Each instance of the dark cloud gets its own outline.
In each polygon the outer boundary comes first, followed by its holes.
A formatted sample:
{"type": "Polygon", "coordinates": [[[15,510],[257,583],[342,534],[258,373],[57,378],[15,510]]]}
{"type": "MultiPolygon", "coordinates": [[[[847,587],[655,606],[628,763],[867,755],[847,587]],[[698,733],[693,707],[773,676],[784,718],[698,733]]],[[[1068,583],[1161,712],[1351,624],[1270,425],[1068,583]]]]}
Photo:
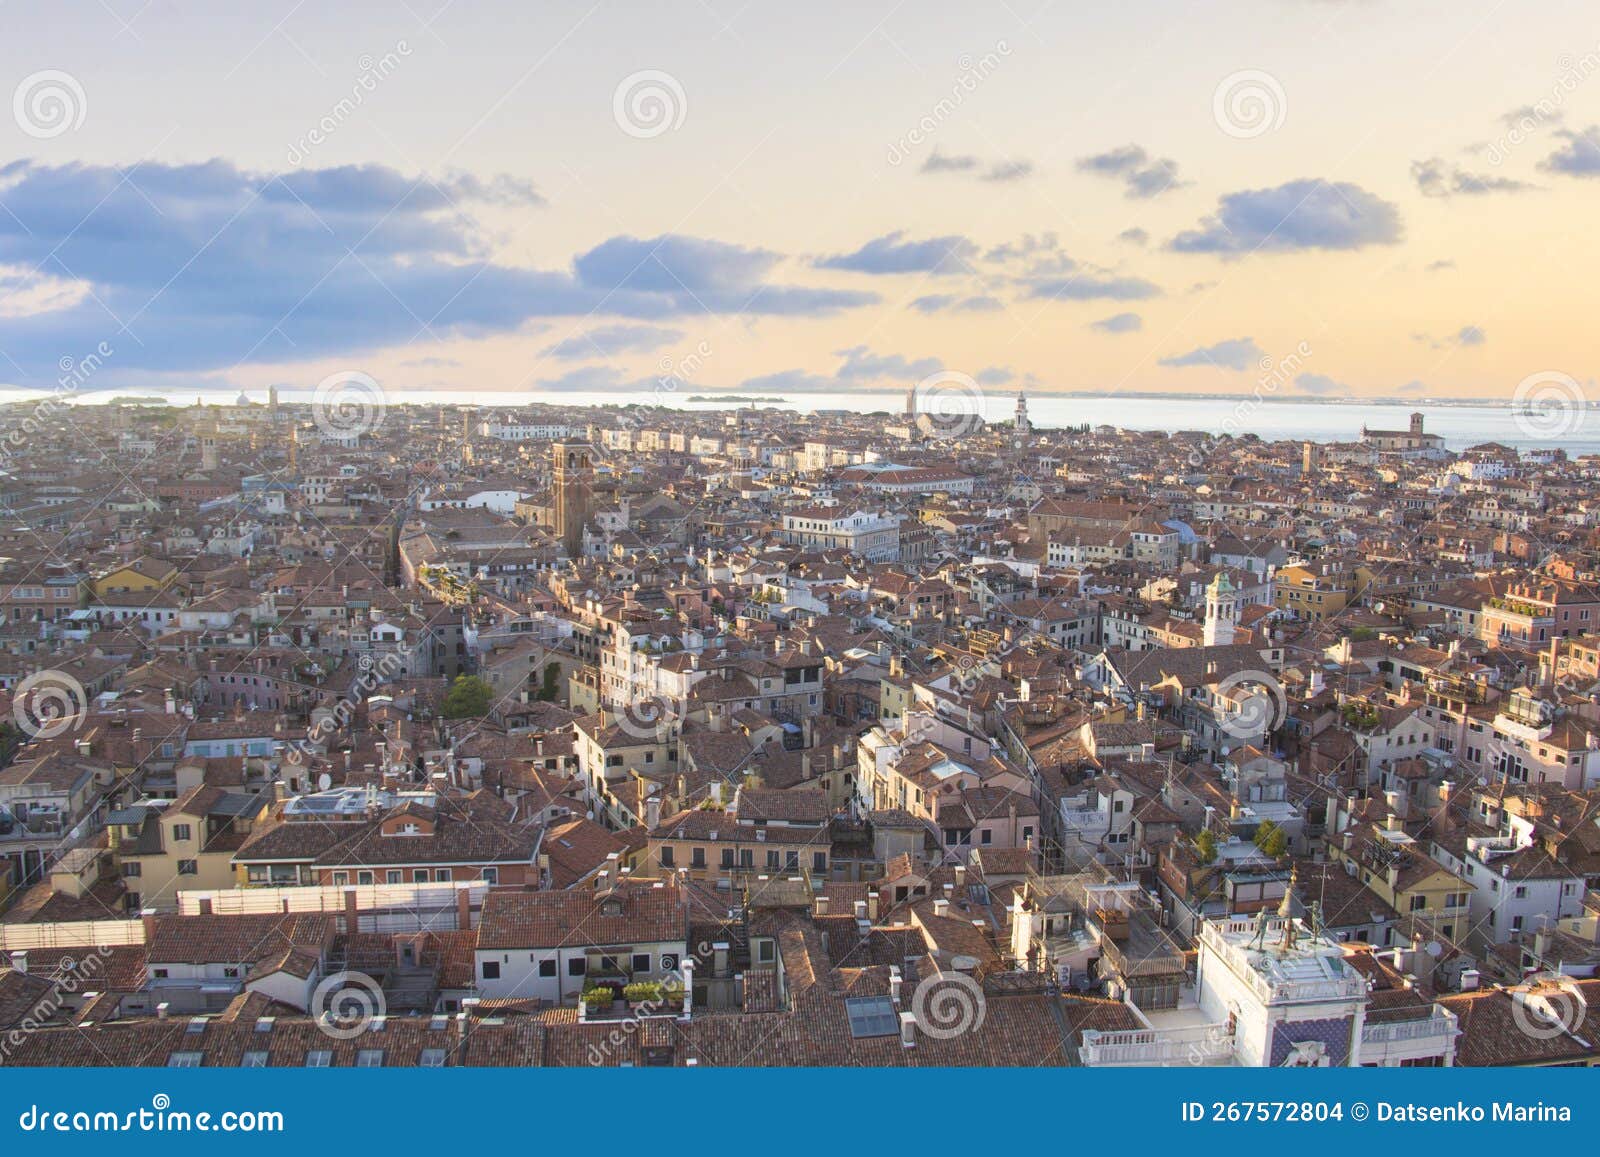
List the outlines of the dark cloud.
{"type": "Polygon", "coordinates": [[[917,240],[907,239],[903,232],[897,231],[870,241],[854,252],[826,257],[815,262],[819,267],[871,274],[946,273],[972,272],[971,261],[979,250],[973,242],[963,236],[948,236],[917,240]]]}
{"type": "Polygon", "coordinates": [[[1293,381],[1294,387],[1302,392],[1318,396],[1346,396],[1354,393],[1349,386],[1325,375],[1310,373],[1301,373],[1293,381]]]}
{"type": "Polygon", "coordinates": [[[1198,228],[1178,234],[1169,245],[1174,251],[1232,256],[1255,252],[1286,252],[1316,250],[1355,250],[1371,245],[1399,243],[1404,229],[1396,206],[1353,184],[1304,178],[1273,188],[1235,192],[1221,197],[1217,213],[1203,220],[1198,228]]]}
{"type": "Polygon", "coordinates": [[[1432,158],[1428,160],[1412,162],[1411,174],[1420,192],[1425,196],[1442,198],[1460,195],[1480,195],[1499,192],[1520,192],[1536,190],[1537,186],[1510,178],[1489,174],[1469,172],[1439,158],[1432,158]]]}
{"type": "Polygon", "coordinates": [[[1129,312],[1123,312],[1096,321],[1091,324],[1091,328],[1101,332],[1112,334],[1122,334],[1141,331],[1143,324],[1140,314],[1129,312]]]}
{"type": "Polygon", "coordinates": [[[497,264],[469,214],[477,202],[536,204],[537,193],[509,178],[420,180],[376,164],[260,175],[217,160],[190,165],[141,164],[133,167],[15,162],[0,170],[0,265],[35,268],[88,289],[72,305],[0,318],[0,364],[18,385],[38,387],[55,379],[57,362],[106,342],[115,350],[95,384],[111,385],[123,373],[191,374],[252,364],[356,355],[409,342],[517,331],[533,318],[588,315],[652,319],[687,313],[824,314],[877,300],[875,295],[775,285],[766,280],[780,255],[692,237],[614,238],[579,256],[570,270],[547,271],[497,264]]]}
{"type": "Polygon", "coordinates": [[[615,325],[601,327],[563,339],[544,350],[545,355],[566,360],[576,360],[599,356],[613,356],[625,353],[651,351],[672,343],[683,336],[681,331],[652,326],[615,325]]]}
{"type": "Polygon", "coordinates": [[[1124,301],[1143,300],[1160,295],[1160,288],[1144,278],[1086,273],[1060,278],[1040,278],[1028,282],[1028,296],[1037,299],[1066,300],[1105,300],[1124,301]]]}
{"type": "Polygon", "coordinates": [[[1264,352],[1251,337],[1224,340],[1208,347],[1201,347],[1181,355],[1160,359],[1159,364],[1168,367],[1206,367],[1242,371],[1256,366],[1265,356],[1264,352]]]}
{"type": "Polygon", "coordinates": [[[924,161],[919,171],[925,173],[952,172],[967,172],[976,170],[981,163],[978,157],[967,155],[945,155],[935,149],[924,161]]]}
{"type": "Polygon", "coordinates": [[[1600,125],[1592,125],[1580,131],[1562,130],[1556,134],[1566,142],[1540,164],[1542,168],[1552,172],[1581,177],[1600,177],[1600,125]]]}
{"type": "Polygon", "coordinates": [[[1077,168],[1081,171],[1116,179],[1123,183],[1126,197],[1137,199],[1148,199],[1184,184],[1179,178],[1177,162],[1169,158],[1152,157],[1142,146],[1131,144],[1110,151],[1082,158],[1077,163],[1077,168]]]}
{"type": "Polygon", "coordinates": [[[924,314],[933,314],[946,312],[959,313],[993,312],[1003,308],[1003,304],[999,298],[988,295],[977,295],[964,297],[959,295],[936,295],[919,296],[910,303],[910,308],[924,314]]]}

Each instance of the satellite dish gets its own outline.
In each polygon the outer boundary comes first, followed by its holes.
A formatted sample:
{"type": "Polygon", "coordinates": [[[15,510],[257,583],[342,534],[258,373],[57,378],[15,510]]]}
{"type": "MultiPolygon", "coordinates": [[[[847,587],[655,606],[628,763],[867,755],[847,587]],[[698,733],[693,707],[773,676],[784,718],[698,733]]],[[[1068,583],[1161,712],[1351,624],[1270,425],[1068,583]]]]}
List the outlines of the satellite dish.
{"type": "Polygon", "coordinates": [[[326,791],[330,789],[332,785],[331,776],[326,772],[322,772],[318,778],[318,786],[320,791],[326,791]]]}
{"type": "Polygon", "coordinates": [[[1442,955],[1443,947],[1438,941],[1430,941],[1425,947],[1425,952],[1432,958],[1437,959],[1442,955]]]}

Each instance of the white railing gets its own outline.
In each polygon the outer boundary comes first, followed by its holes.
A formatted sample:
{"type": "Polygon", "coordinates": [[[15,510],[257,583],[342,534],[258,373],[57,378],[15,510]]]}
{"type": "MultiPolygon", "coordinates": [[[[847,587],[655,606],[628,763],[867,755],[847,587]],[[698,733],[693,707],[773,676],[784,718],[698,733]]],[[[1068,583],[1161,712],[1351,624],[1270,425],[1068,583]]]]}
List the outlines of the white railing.
{"type": "Polygon", "coordinates": [[[1172,1030],[1128,1030],[1108,1032],[1085,1030],[1080,1054],[1084,1064],[1090,1066],[1129,1065],[1199,1064],[1230,1057],[1233,1052],[1233,1038],[1226,1024],[1219,1023],[1172,1030]]]}
{"type": "Polygon", "coordinates": [[[407,884],[268,887],[202,891],[181,891],[178,895],[178,910],[181,915],[197,915],[201,910],[201,901],[208,901],[214,914],[259,914],[293,912],[336,913],[345,911],[347,893],[354,892],[357,909],[362,912],[392,909],[409,911],[446,909],[456,905],[458,892],[467,891],[472,907],[481,906],[490,886],[480,881],[407,884]]]}
{"type": "Polygon", "coordinates": [[[27,924],[0,924],[0,950],[9,951],[74,947],[107,947],[141,945],[145,942],[144,923],[139,919],[106,920],[27,924]]]}
{"type": "Polygon", "coordinates": [[[1362,1047],[1435,1038],[1446,1040],[1453,1038],[1458,1031],[1456,1015],[1436,1006],[1428,1017],[1410,1020],[1379,1023],[1368,1023],[1363,1026],[1362,1037],[1362,1047]]]}

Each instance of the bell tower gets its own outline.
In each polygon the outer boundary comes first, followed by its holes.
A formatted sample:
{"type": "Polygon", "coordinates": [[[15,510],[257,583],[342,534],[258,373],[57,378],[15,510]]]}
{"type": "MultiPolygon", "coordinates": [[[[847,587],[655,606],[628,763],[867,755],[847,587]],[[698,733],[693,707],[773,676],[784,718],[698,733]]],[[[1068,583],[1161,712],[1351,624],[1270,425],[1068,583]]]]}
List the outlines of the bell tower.
{"type": "Polygon", "coordinates": [[[557,442],[552,445],[553,463],[554,532],[563,544],[569,559],[576,559],[581,555],[583,528],[591,512],[593,475],[593,447],[585,442],[557,442]]]}
{"type": "Polygon", "coordinates": [[[1206,589],[1205,617],[1203,631],[1203,645],[1208,646],[1230,645],[1233,641],[1237,618],[1237,593],[1224,571],[1220,571],[1206,589]]]}

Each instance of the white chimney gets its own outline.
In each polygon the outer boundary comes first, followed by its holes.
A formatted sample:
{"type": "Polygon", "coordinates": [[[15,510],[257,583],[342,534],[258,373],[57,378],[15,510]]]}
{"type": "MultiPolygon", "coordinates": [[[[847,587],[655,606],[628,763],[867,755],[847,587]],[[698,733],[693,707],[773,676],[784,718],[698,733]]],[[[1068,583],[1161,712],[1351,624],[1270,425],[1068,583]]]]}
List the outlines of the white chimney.
{"type": "Polygon", "coordinates": [[[912,1012],[904,1011],[899,1014],[901,1043],[904,1048],[916,1048],[916,1017],[912,1012]]]}
{"type": "Polygon", "coordinates": [[[933,907],[934,915],[938,917],[944,917],[948,915],[950,905],[948,899],[940,898],[934,901],[933,907]]]}

